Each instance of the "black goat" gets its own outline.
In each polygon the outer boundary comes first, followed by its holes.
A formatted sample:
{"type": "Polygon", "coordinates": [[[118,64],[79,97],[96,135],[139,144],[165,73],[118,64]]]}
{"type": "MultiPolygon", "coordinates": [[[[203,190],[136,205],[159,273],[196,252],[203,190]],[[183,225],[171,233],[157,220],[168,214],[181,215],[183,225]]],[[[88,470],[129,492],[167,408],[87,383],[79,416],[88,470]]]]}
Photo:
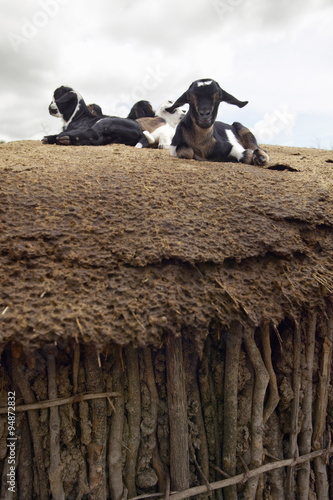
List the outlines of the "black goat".
{"type": "Polygon", "coordinates": [[[143,132],[140,126],[136,121],[125,118],[111,117],[102,117],[94,115],[88,108],[81,95],[70,87],[62,86],[55,90],[52,101],[49,107],[49,113],[54,116],[62,118],[64,123],[63,130],[57,135],[46,136],[41,140],[45,144],[78,145],[103,145],[117,143],[134,146],[140,142],[140,147],[148,147],[148,141],[143,132]]]}
{"type": "Polygon", "coordinates": [[[89,111],[94,115],[99,117],[103,117],[108,116],[103,114],[102,109],[100,106],[94,103],[90,104],[88,106],[89,111]]]}
{"type": "Polygon", "coordinates": [[[141,101],[136,102],[131,109],[127,117],[129,119],[135,120],[139,118],[148,117],[153,117],[155,116],[155,112],[149,102],[145,100],[141,100],[141,101]]]}
{"type": "Polygon", "coordinates": [[[179,107],[189,103],[189,111],[178,125],[170,147],[171,154],[180,158],[225,162],[230,161],[263,166],[269,161],[269,155],[258,145],[255,137],[248,128],[237,122],[230,125],[216,121],[219,104],[223,101],[243,108],[249,101],[240,101],[222,89],[217,82],[211,79],[201,79],[193,82],[185,93],[170,107],[165,110],[172,113],[179,107]]]}

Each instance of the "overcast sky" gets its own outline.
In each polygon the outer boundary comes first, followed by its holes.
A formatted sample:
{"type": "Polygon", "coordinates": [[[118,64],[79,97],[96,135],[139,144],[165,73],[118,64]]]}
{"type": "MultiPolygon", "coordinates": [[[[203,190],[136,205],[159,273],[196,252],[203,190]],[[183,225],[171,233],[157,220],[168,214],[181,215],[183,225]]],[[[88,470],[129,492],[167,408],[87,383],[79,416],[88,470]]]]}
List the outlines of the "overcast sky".
{"type": "Polygon", "coordinates": [[[239,121],[255,131],[260,143],[333,149],[333,72],[332,68],[333,46],[333,0],[79,0],[12,0],[2,4],[0,26],[0,140],[41,139],[43,135],[60,131],[62,124],[60,120],[49,115],[48,108],[54,90],[61,85],[68,85],[79,91],[87,103],[98,103],[106,113],[125,117],[134,101],[148,99],[155,108],[166,99],[174,100],[187,89],[192,81],[201,78],[213,78],[227,91],[241,100],[248,100],[249,104],[242,109],[224,103],[220,105],[219,119],[226,122],[239,121]]]}

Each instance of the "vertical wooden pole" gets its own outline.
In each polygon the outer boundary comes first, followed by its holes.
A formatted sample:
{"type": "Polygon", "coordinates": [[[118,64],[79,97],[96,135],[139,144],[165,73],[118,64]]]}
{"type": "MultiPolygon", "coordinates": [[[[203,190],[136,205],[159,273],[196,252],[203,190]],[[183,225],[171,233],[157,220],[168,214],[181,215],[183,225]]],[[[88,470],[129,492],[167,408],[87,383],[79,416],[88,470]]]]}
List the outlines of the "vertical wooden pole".
{"type": "Polygon", "coordinates": [[[114,360],[111,372],[113,390],[120,395],[114,400],[114,410],[111,416],[111,425],[109,435],[108,466],[109,468],[109,487],[112,500],[120,500],[123,498],[127,498],[127,490],[124,486],[123,479],[123,465],[122,461],[124,420],[125,419],[124,410],[124,373],[122,359],[122,349],[120,346],[114,349],[114,360]]]}
{"type": "MultiPolygon", "coordinates": [[[[300,394],[300,379],[301,375],[300,372],[301,350],[301,336],[300,327],[295,321],[294,330],[294,339],[293,346],[294,350],[293,357],[293,385],[294,397],[291,406],[292,411],[291,418],[291,430],[290,435],[289,458],[293,458],[296,459],[298,454],[298,431],[300,394]]],[[[287,471],[286,486],[286,500],[294,500],[295,496],[295,467],[289,467],[287,471]]]]}
{"type": "Polygon", "coordinates": [[[170,465],[171,489],[177,491],[189,488],[189,449],[188,432],[187,409],[187,400],[185,386],[185,378],[183,358],[182,338],[170,335],[167,340],[166,345],[167,390],[169,416],[170,436],[170,465]]]}
{"type": "MultiPolygon", "coordinates": [[[[94,400],[90,402],[91,414],[91,441],[88,446],[89,464],[89,482],[91,493],[89,498],[92,500],[106,498],[106,442],[107,428],[106,405],[106,401],[103,399],[99,400],[94,400]]],[[[104,380],[102,370],[99,363],[98,354],[95,345],[86,345],[84,350],[85,360],[86,382],[88,392],[103,392],[105,388],[104,380]]]]}
{"type": "MultiPolygon", "coordinates": [[[[241,324],[237,322],[233,322],[227,335],[226,346],[225,372],[224,387],[224,414],[223,437],[223,455],[222,462],[224,471],[231,476],[234,476],[236,472],[236,456],[237,434],[238,383],[239,365],[240,354],[243,334],[241,324]]],[[[225,500],[237,500],[237,494],[236,485],[225,488],[224,493],[225,500]]]]}
{"type": "MultiPolygon", "coordinates": [[[[60,454],[60,424],[59,407],[54,407],[49,409],[50,415],[49,419],[50,439],[50,464],[49,471],[50,487],[53,500],[65,500],[65,496],[62,479],[62,468],[60,454]]],[[[56,369],[55,348],[51,346],[46,349],[47,355],[48,388],[48,393],[49,399],[57,399],[58,394],[56,378],[56,369]]]]}
{"type": "Polygon", "coordinates": [[[136,497],[136,483],[135,483],[137,459],[140,442],[141,405],[140,383],[139,376],[139,362],[138,349],[130,345],[124,348],[125,355],[128,385],[128,399],[126,406],[128,420],[129,436],[128,442],[124,475],[129,497],[130,498],[136,497]]]}
{"type": "MultiPolygon", "coordinates": [[[[310,311],[308,314],[307,328],[305,330],[305,337],[304,341],[305,351],[306,370],[304,370],[304,395],[302,403],[303,417],[302,426],[299,437],[299,452],[301,456],[311,452],[312,430],[313,432],[312,417],[313,391],[313,377],[314,355],[315,344],[316,324],[317,312],[310,311]]],[[[308,500],[310,492],[310,462],[301,463],[297,476],[297,493],[299,500],[308,500]]]]}

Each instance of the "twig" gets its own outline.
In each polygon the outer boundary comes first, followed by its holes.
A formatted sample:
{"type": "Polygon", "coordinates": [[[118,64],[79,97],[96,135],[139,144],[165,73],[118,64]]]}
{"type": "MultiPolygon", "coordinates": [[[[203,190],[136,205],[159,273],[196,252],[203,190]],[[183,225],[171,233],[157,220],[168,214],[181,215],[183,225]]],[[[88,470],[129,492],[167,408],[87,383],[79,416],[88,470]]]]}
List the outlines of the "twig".
{"type": "MultiPolygon", "coordinates": [[[[263,439],[264,417],[264,402],[266,391],[270,378],[261,355],[254,338],[254,333],[248,329],[244,333],[244,341],[247,353],[254,370],[255,375],[255,379],[252,399],[251,426],[251,465],[257,467],[262,464],[263,454],[263,439]]],[[[248,482],[246,486],[245,498],[251,500],[255,498],[258,485],[258,475],[248,482]]]]}
{"type": "Polygon", "coordinates": [[[78,375],[79,371],[80,355],[80,345],[76,342],[73,347],[73,393],[77,395],[78,389],[78,375]]]}
{"type": "MultiPolygon", "coordinates": [[[[316,403],[314,426],[312,440],[312,445],[315,450],[322,446],[325,441],[325,425],[327,413],[328,398],[328,394],[332,361],[333,335],[333,312],[330,305],[328,308],[328,317],[326,333],[323,345],[322,361],[318,387],[318,395],[316,403]]],[[[320,456],[314,462],[314,467],[316,482],[316,490],[317,498],[320,500],[328,498],[329,483],[327,475],[327,469],[325,461],[320,456]]]]}
{"type": "MultiPolygon", "coordinates": [[[[68,397],[53,399],[38,402],[24,405],[17,405],[15,409],[16,412],[29,411],[44,409],[69,404],[90,400],[103,398],[118,397],[120,393],[116,392],[103,392],[101,393],[83,393],[68,397]]],[[[0,414],[7,414],[8,410],[7,407],[0,407],[0,414]]]]}
{"type": "MultiPolygon", "coordinates": [[[[28,416],[29,425],[32,438],[33,449],[37,467],[39,490],[39,496],[40,500],[46,500],[49,498],[48,489],[48,479],[44,457],[44,451],[41,433],[40,432],[40,422],[38,413],[36,410],[29,413],[28,416]]],[[[24,400],[30,402],[26,406],[30,405],[31,406],[35,405],[35,395],[31,387],[30,381],[27,376],[19,359],[20,355],[19,349],[17,352],[14,345],[12,347],[13,362],[12,364],[13,378],[16,382],[24,400]]],[[[5,414],[8,411],[6,407],[5,414]]],[[[16,411],[18,411],[18,407],[16,407],[16,411]]]]}
{"type": "Polygon", "coordinates": [[[169,500],[170,496],[170,475],[168,472],[166,479],[166,483],[165,496],[165,500],[169,500]]]}
{"type": "Polygon", "coordinates": [[[115,411],[112,413],[111,418],[109,436],[108,464],[109,472],[109,486],[111,497],[115,500],[119,500],[123,498],[126,491],[123,481],[123,458],[122,441],[124,425],[124,414],[125,410],[124,405],[124,377],[122,351],[121,346],[114,346],[113,359],[114,357],[111,373],[113,388],[116,389],[119,395],[115,402],[115,411]]]}
{"type": "Polygon", "coordinates": [[[159,498],[165,496],[165,494],[163,493],[153,493],[151,494],[144,494],[134,497],[131,499],[129,500],[143,500],[149,498],[159,498]]]}
{"type": "MultiPolygon", "coordinates": [[[[89,499],[96,500],[106,497],[106,452],[107,446],[105,437],[107,433],[107,423],[106,412],[107,404],[105,398],[95,399],[90,402],[91,432],[91,440],[88,446],[89,482],[90,492],[89,499]]],[[[95,345],[86,344],[84,348],[84,361],[86,377],[86,387],[91,392],[101,393],[105,387],[105,383],[103,373],[99,361],[99,354],[95,345]]]]}
{"type": "Polygon", "coordinates": [[[141,403],[141,399],[139,373],[139,361],[138,350],[131,345],[129,345],[124,348],[127,372],[128,388],[128,399],[126,405],[128,424],[128,452],[126,455],[126,460],[124,470],[124,477],[129,496],[136,496],[136,485],[135,481],[137,460],[140,442],[141,403]]]}
{"type": "MultiPolygon", "coordinates": [[[[49,423],[50,441],[50,459],[49,476],[51,493],[54,500],[65,500],[65,496],[62,479],[62,471],[64,466],[61,462],[60,451],[60,419],[58,407],[54,407],[50,409],[49,423]]],[[[48,385],[48,396],[52,398],[57,398],[56,367],[55,350],[53,346],[47,348],[47,363],[48,385]]]]}
{"type": "Polygon", "coordinates": [[[171,335],[167,338],[166,347],[167,389],[168,410],[170,433],[170,471],[171,487],[174,489],[186,488],[189,484],[189,456],[188,433],[187,406],[187,402],[185,386],[185,375],[183,355],[182,338],[171,335]]]}
{"type": "Polygon", "coordinates": [[[144,367],[146,378],[146,382],[150,395],[150,416],[152,424],[152,429],[150,438],[154,444],[154,448],[152,454],[152,464],[158,479],[158,491],[163,492],[166,486],[166,478],[165,467],[161,459],[158,447],[157,430],[159,397],[158,394],[152,357],[152,352],[150,347],[144,347],[142,351],[143,353],[144,367]]]}
{"type": "Polygon", "coordinates": [[[244,476],[242,482],[242,483],[246,483],[246,482],[249,478],[249,469],[245,461],[241,455],[239,457],[241,462],[242,462],[243,467],[245,472],[244,471],[244,476]]]}
{"type": "Polygon", "coordinates": [[[266,320],[260,327],[262,343],[263,351],[263,359],[267,370],[269,375],[269,394],[267,402],[264,409],[264,414],[263,418],[265,424],[275,409],[280,400],[279,396],[277,382],[275,373],[273,368],[271,356],[272,352],[271,350],[270,337],[270,328],[269,321],[266,320]]]}
{"type": "Polygon", "coordinates": [[[209,481],[206,476],[199,464],[196,458],[195,452],[194,449],[192,442],[191,444],[191,448],[190,446],[192,458],[195,464],[195,465],[203,479],[209,491],[211,490],[209,481]]]}
{"type": "MultiPolygon", "coordinates": [[[[301,463],[306,462],[315,458],[326,454],[330,455],[333,454],[333,446],[332,448],[319,450],[297,458],[296,460],[292,459],[292,458],[266,464],[256,469],[249,470],[248,477],[251,478],[275,469],[278,469],[284,467],[293,467],[301,463]]],[[[170,500],[180,500],[209,492],[207,485],[201,485],[177,492],[170,495],[170,500]]],[[[240,474],[231,478],[211,483],[210,484],[211,490],[217,490],[241,483],[244,479],[244,474],[240,474]]]]}
{"type": "MultiPolygon", "coordinates": [[[[300,328],[296,320],[294,323],[294,336],[293,349],[294,347],[293,361],[294,365],[293,370],[293,385],[294,397],[292,401],[291,428],[290,439],[289,457],[295,459],[298,453],[297,441],[298,433],[299,402],[300,400],[300,368],[301,346],[301,335],[300,328]]],[[[294,487],[294,477],[295,473],[292,467],[287,471],[286,496],[287,500],[293,500],[295,496],[294,487]]]]}
{"type": "MultiPolygon", "coordinates": [[[[313,382],[312,384],[313,373],[315,341],[317,313],[309,310],[308,317],[307,326],[305,330],[305,334],[306,338],[304,339],[305,351],[306,370],[304,372],[304,396],[302,404],[303,414],[304,415],[299,438],[299,450],[302,455],[311,452],[311,441],[313,428],[312,424],[313,382]]],[[[307,461],[299,470],[297,476],[297,483],[298,491],[302,492],[302,498],[307,499],[309,498],[310,479],[310,465],[307,461]]]]}
{"type": "Polygon", "coordinates": [[[230,478],[231,476],[225,472],[220,468],[215,465],[211,466],[224,477],[226,478],[230,478]]]}
{"type": "MultiPolygon", "coordinates": [[[[226,346],[225,372],[224,385],[224,405],[225,409],[224,416],[223,439],[223,469],[232,476],[236,471],[236,449],[235,444],[237,441],[237,423],[238,401],[238,387],[239,363],[243,333],[241,323],[233,322],[227,335],[226,346]]],[[[224,496],[226,500],[232,500],[236,496],[235,488],[231,488],[226,491],[224,496]]]]}

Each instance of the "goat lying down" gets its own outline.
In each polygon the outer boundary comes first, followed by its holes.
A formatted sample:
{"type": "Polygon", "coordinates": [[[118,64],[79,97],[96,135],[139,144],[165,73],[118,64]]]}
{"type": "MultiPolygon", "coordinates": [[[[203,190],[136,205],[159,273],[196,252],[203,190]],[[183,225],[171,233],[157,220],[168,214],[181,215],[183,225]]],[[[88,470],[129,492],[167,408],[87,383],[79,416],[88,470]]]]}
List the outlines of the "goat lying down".
{"type": "Polygon", "coordinates": [[[155,112],[150,102],[145,100],[140,100],[133,105],[127,117],[129,119],[135,120],[144,117],[153,117],[155,116],[155,112]]]}
{"type": "Polygon", "coordinates": [[[140,126],[136,121],[131,119],[107,116],[98,116],[91,112],[80,94],[70,87],[62,86],[55,90],[51,104],[49,106],[49,113],[53,116],[62,118],[64,124],[62,132],[56,135],[45,136],[41,141],[45,144],[76,145],[103,145],[117,143],[134,146],[140,141],[143,147],[148,147],[148,141],[143,132],[140,126]]]}
{"type": "MultiPolygon", "coordinates": [[[[160,105],[156,112],[156,117],[148,117],[140,118],[136,120],[142,128],[144,134],[148,141],[149,145],[153,147],[156,146],[161,149],[168,149],[170,145],[175,132],[175,128],[187,112],[178,107],[172,115],[164,110],[174,103],[171,101],[166,101],[160,105]]],[[[135,147],[142,147],[140,141],[135,147]]]]}
{"type": "Polygon", "coordinates": [[[171,154],[180,158],[224,162],[229,161],[264,166],[269,160],[269,155],[263,149],[258,146],[255,136],[241,123],[235,122],[231,125],[216,121],[219,104],[225,102],[243,108],[249,101],[240,101],[222,89],[217,82],[211,79],[201,79],[193,82],[185,93],[177,99],[173,105],[167,108],[165,112],[174,113],[177,108],[187,103],[189,104],[189,110],[186,115],[178,125],[170,147],[171,154]]]}

